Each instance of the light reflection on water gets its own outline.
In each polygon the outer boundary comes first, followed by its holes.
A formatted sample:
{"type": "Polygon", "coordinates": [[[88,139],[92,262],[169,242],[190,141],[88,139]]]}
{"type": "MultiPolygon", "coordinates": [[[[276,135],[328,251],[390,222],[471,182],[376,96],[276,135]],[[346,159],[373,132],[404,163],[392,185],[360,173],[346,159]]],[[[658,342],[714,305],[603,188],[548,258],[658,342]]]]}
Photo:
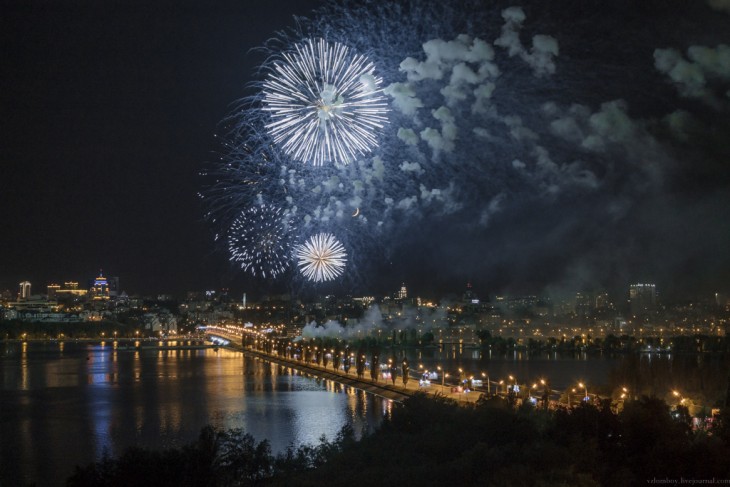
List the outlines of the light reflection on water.
{"type": "Polygon", "coordinates": [[[129,446],[137,445],[160,449],[180,446],[195,439],[202,427],[208,424],[221,428],[242,428],[260,440],[268,439],[274,452],[282,451],[291,444],[316,443],[323,434],[332,440],[344,425],[351,425],[357,433],[380,423],[392,406],[390,401],[329,381],[309,377],[286,367],[270,364],[226,350],[165,350],[159,348],[128,349],[108,342],[95,344],[61,343],[0,343],[0,485],[15,485],[35,481],[40,485],[62,485],[76,464],[86,464],[100,458],[105,450],[115,456],[129,446]]]}
{"type": "MultiPolygon", "coordinates": [[[[75,464],[85,464],[100,458],[105,449],[114,456],[133,444],[159,449],[180,446],[194,440],[203,426],[210,424],[220,428],[242,428],[260,440],[268,438],[275,453],[290,445],[317,441],[322,434],[332,439],[343,425],[351,425],[357,433],[380,423],[392,411],[393,403],[348,387],[222,349],[167,350],[148,343],[143,350],[118,342],[91,345],[70,342],[62,343],[0,343],[0,485],[18,485],[34,481],[41,485],[62,485],[75,464]]],[[[610,378],[638,393],[664,394],[679,383],[690,393],[693,388],[723,392],[730,367],[727,357],[693,356],[628,356],[618,357],[546,354],[529,356],[521,351],[500,356],[486,350],[447,346],[441,349],[405,350],[414,373],[420,364],[433,371],[440,364],[452,375],[461,367],[467,375],[488,372],[492,382],[514,375],[522,383],[548,377],[553,388],[563,389],[581,380],[590,384],[607,384],[610,378]]],[[[710,404],[714,401],[715,393],[706,396],[710,404]]],[[[400,356],[401,350],[387,350],[400,356]]]]}

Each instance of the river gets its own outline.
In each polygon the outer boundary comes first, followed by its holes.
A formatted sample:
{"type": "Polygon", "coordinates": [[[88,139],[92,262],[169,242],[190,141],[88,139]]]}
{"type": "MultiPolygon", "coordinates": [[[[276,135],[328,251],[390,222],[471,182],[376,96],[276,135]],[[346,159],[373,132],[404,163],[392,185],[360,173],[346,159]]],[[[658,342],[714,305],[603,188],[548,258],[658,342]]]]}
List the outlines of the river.
{"type": "MultiPolygon", "coordinates": [[[[116,456],[132,444],[158,449],[177,447],[194,440],[205,425],[227,428],[242,428],[259,440],[268,439],[274,452],[282,452],[289,445],[316,443],[323,434],[332,439],[343,426],[351,425],[357,433],[375,427],[392,412],[393,402],[333,382],[312,377],[226,349],[168,350],[147,342],[140,350],[116,348],[110,343],[0,342],[0,486],[15,486],[35,482],[39,485],[62,485],[75,467],[100,459],[104,451],[116,456]]],[[[593,392],[602,387],[604,393],[618,386],[629,386],[633,395],[650,394],[669,399],[676,389],[699,403],[711,405],[728,389],[729,357],[705,355],[627,355],[623,356],[538,354],[530,356],[521,351],[494,357],[489,351],[448,345],[443,348],[381,350],[382,361],[405,352],[414,374],[422,364],[424,369],[445,368],[453,381],[462,367],[464,377],[486,375],[494,382],[514,380],[522,385],[545,378],[555,390],[576,387],[579,380],[593,392]]]]}
{"type": "Polygon", "coordinates": [[[331,382],[301,375],[290,369],[263,362],[226,349],[178,350],[143,348],[139,351],[115,349],[109,341],[104,344],[27,342],[22,343],[0,343],[0,486],[21,485],[36,481],[38,485],[63,485],[76,464],[84,465],[99,459],[105,450],[115,456],[131,445],[161,449],[180,446],[196,439],[202,427],[209,424],[222,428],[242,428],[259,440],[268,439],[274,452],[280,452],[291,444],[316,443],[323,434],[332,439],[344,425],[350,425],[358,432],[378,425],[390,411],[391,401],[331,382]]]}

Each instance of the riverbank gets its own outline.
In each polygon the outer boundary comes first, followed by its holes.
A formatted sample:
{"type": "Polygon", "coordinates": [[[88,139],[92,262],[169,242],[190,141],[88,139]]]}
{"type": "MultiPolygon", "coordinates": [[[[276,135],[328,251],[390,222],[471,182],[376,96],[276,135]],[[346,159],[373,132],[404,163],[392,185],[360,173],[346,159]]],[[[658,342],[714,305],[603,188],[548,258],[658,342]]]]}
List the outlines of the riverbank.
{"type": "Polygon", "coordinates": [[[141,350],[192,350],[217,349],[220,345],[207,343],[203,339],[171,340],[161,340],[157,338],[118,338],[114,339],[86,338],[72,339],[18,339],[0,340],[0,344],[6,343],[10,344],[17,343],[46,343],[63,345],[67,343],[80,344],[110,344],[116,350],[124,351],[141,350]]]}

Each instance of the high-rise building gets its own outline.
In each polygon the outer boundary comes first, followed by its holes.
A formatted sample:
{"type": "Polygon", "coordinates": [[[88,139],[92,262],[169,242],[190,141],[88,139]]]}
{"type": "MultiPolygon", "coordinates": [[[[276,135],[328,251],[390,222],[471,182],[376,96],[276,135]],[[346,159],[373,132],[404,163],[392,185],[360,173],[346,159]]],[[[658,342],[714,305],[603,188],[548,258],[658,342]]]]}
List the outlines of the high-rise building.
{"type": "Polygon", "coordinates": [[[466,290],[462,296],[462,301],[467,304],[478,304],[479,300],[473,289],[471,282],[469,281],[466,286],[466,290]]]}
{"type": "Polygon", "coordinates": [[[31,294],[31,283],[27,281],[24,281],[19,284],[20,288],[19,289],[19,299],[22,300],[26,300],[30,298],[31,294]]]}
{"type": "Polygon", "coordinates": [[[110,290],[108,282],[101,271],[94,281],[89,291],[89,293],[93,300],[108,300],[110,296],[110,290]]]}
{"type": "Polygon", "coordinates": [[[599,293],[595,296],[595,308],[602,309],[612,309],[614,305],[612,303],[608,293],[603,292],[599,293]]]}
{"type": "Polygon", "coordinates": [[[109,297],[115,298],[119,296],[121,292],[119,284],[119,277],[108,277],[109,297]]]}
{"type": "Polygon", "coordinates": [[[638,315],[650,313],[656,309],[657,299],[656,287],[655,284],[631,284],[629,290],[629,297],[630,311],[632,315],[638,315]]]}
{"type": "Polygon", "coordinates": [[[576,315],[581,316],[589,316],[593,308],[593,302],[592,297],[589,293],[581,292],[577,292],[575,298],[575,311],[576,315]]]}
{"type": "Polygon", "coordinates": [[[407,291],[406,287],[404,283],[402,283],[402,285],[400,289],[397,294],[397,299],[401,299],[402,300],[407,298],[407,291]]]}

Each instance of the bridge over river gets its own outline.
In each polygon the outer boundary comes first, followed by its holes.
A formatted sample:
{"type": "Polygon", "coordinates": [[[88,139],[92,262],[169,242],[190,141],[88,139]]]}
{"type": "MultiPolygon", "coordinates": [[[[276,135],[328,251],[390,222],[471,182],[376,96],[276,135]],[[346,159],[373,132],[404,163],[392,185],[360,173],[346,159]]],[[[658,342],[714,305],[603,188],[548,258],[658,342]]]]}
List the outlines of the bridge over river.
{"type": "Polygon", "coordinates": [[[481,392],[454,392],[453,386],[449,385],[432,384],[427,387],[421,387],[418,379],[411,374],[405,387],[400,376],[394,383],[381,379],[375,380],[359,378],[353,368],[347,372],[342,369],[335,369],[331,366],[328,368],[321,365],[283,357],[274,353],[266,353],[262,351],[242,347],[242,336],[231,333],[220,327],[209,327],[206,331],[206,336],[215,342],[222,343],[221,339],[227,342],[224,346],[234,349],[266,361],[298,370],[310,375],[334,381],[352,387],[398,402],[402,401],[418,392],[422,392],[441,395],[465,404],[476,402],[481,395],[481,392]]]}

